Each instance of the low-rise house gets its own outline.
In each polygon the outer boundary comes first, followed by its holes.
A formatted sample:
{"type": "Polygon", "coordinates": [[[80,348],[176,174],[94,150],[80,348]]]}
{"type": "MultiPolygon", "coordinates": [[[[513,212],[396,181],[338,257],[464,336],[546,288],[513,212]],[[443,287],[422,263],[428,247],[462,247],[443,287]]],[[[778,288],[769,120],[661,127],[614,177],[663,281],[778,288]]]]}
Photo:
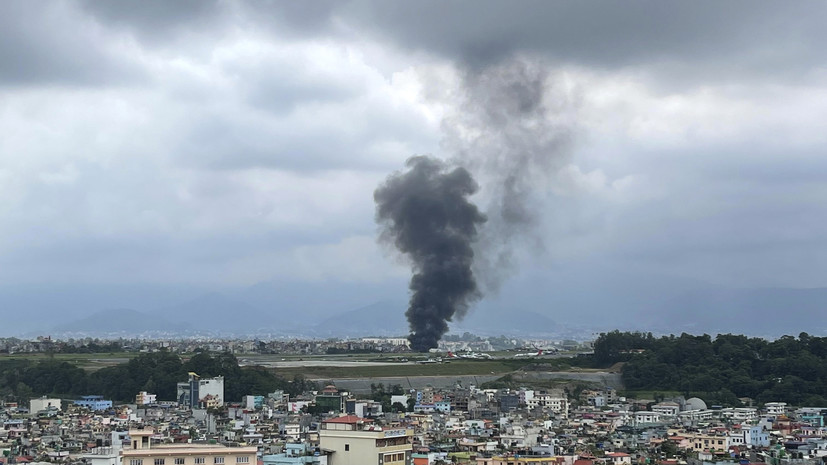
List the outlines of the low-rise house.
{"type": "Polygon", "coordinates": [[[101,411],[111,409],[113,406],[113,402],[110,400],[105,400],[103,396],[97,395],[88,395],[86,396],[82,396],[81,399],[73,401],[74,405],[87,408],[93,411],[101,411]]]}

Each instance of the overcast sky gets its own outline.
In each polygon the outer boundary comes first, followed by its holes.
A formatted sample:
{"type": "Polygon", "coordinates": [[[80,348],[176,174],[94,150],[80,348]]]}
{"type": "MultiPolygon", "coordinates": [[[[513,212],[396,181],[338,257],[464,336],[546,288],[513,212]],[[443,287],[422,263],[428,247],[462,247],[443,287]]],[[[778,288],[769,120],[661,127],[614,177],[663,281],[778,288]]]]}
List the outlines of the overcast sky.
{"type": "Polygon", "coordinates": [[[514,275],[606,266],[690,279],[722,286],[827,287],[827,6],[824,2],[700,1],[561,2],[417,1],[399,2],[67,1],[20,0],[0,2],[0,279],[6,286],[153,283],[211,286],[246,286],[273,280],[397,283],[409,271],[376,241],[373,189],[414,154],[429,154],[469,165],[482,185],[476,201],[489,206],[497,194],[497,173],[511,162],[525,163],[524,199],[534,215],[528,232],[508,238],[514,275]],[[498,96],[489,86],[525,77],[540,85],[536,94],[508,93],[498,96]],[[507,111],[536,103],[531,118],[514,122],[507,111]],[[542,161],[522,160],[524,150],[542,161]]]}

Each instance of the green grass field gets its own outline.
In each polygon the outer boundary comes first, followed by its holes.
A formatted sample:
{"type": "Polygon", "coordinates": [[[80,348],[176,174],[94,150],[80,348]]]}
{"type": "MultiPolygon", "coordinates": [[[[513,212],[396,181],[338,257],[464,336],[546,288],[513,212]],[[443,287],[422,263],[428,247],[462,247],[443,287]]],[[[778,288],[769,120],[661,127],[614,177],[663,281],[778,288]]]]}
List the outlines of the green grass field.
{"type": "MultiPolygon", "coordinates": [[[[270,354],[237,355],[242,365],[269,365],[268,369],[281,376],[289,378],[299,375],[309,378],[354,378],[410,376],[493,375],[503,375],[520,370],[567,371],[571,368],[565,359],[558,358],[538,359],[515,359],[511,358],[489,359],[457,359],[445,360],[441,363],[414,363],[429,358],[426,354],[374,354],[302,355],[270,354]],[[310,366],[271,367],[273,363],[285,362],[300,364],[304,361],[309,362],[310,366]],[[381,362],[387,365],[356,364],[352,362],[381,362]],[[346,366],[337,365],[337,362],[348,362],[346,366]],[[403,358],[411,361],[407,363],[400,363],[403,358]]],[[[141,354],[133,352],[117,353],[75,354],[56,354],[28,353],[8,355],[0,354],[0,360],[9,359],[23,359],[35,361],[53,360],[70,363],[88,371],[93,371],[106,367],[125,363],[141,354]]],[[[441,354],[431,354],[435,358],[441,354]]],[[[182,358],[189,358],[185,353],[182,358]]]]}
{"type": "Polygon", "coordinates": [[[30,360],[35,362],[42,361],[51,360],[70,363],[88,371],[94,371],[106,367],[125,363],[141,354],[134,352],[119,352],[115,353],[73,354],[61,353],[52,354],[40,353],[0,354],[0,360],[30,360]]]}

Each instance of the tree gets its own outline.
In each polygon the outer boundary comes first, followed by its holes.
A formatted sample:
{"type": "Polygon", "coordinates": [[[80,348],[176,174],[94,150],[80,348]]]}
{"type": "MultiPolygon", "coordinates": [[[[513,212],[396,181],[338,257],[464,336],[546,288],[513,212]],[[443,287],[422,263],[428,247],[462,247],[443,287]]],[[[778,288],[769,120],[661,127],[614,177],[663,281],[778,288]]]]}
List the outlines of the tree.
{"type": "Polygon", "coordinates": [[[399,402],[394,402],[391,407],[392,412],[406,412],[406,406],[399,402]]]}

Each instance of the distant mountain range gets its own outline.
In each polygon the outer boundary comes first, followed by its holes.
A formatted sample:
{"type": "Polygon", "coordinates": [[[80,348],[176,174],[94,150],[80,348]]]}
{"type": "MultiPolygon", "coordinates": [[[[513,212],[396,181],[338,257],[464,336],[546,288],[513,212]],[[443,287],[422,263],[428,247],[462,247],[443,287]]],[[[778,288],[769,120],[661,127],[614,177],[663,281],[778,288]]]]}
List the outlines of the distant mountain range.
{"type": "Polygon", "coordinates": [[[162,317],[147,314],[131,309],[112,309],[96,312],[87,317],[72,321],[53,329],[64,333],[95,334],[138,334],[163,329],[169,331],[179,331],[184,329],[183,325],[172,322],[162,317]]]}
{"type": "Polygon", "coordinates": [[[648,326],[664,332],[680,330],[690,333],[727,333],[740,334],[744,333],[772,337],[776,337],[784,334],[797,336],[801,332],[807,332],[812,335],[827,335],[827,288],[807,289],[768,288],[766,289],[718,289],[688,292],[665,303],[659,313],[660,318],[649,320],[648,326]]]}
{"type": "MultiPolygon", "coordinates": [[[[268,314],[245,303],[230,299],[218,293],[211,293],[197,299],[154,313],[146,313],[130,309],[114,309],[97,312],[89,316],[53,328],[53,334],[66,333],[96,335],[113,335],[157,333],[203,334],[208,333],[229,335],[266,334],[290,335],[299,332],[307,336],[327,337],[400,336],[408,334],[408,324],[405,316],[406,302],[383,301],[334,315],[316,322],[307,321],[301,326],[284,315],[268,314]],[[217,321],[223,322],[221,330],[215,330],[217,321]]],[[[468,331],[477,334],[539,336],[552,334],[559,329],[553,320],[535,311],[514,311],[495,313],[479,313],[473,312],[464,319],[451,324],[455,330],[461,332],[468,331]]]]}
{"type": "MultiPolygon", "coordinates": [[[[405,283],[357,284],[340,282],[290,283],[265,282],[243,289],[212,291],[167,287],[163,288],[13,289],[0,289],[0,335],[59,335],[119,336],[152,334],[167,335],[222,335],[271,337],[354,337],[374,335],[404,335],[409,332],[405,314],[407,300],[405,283]]],[[[588,338],[596,332],[614,329],[650,331],[657,334],[704,333],[736,333],[768,337],[804,332],[827,336],[827,289],[770,288],[766,289],[725,289],[677,279],[617,273],[598,276],[584,273],[549,276],[533,275],[508,284],[500,294],[482,299],[464,319],[451,322],[452,333],[468,331],[476,334],[551,337],[573,334],[588,338]]]]}

